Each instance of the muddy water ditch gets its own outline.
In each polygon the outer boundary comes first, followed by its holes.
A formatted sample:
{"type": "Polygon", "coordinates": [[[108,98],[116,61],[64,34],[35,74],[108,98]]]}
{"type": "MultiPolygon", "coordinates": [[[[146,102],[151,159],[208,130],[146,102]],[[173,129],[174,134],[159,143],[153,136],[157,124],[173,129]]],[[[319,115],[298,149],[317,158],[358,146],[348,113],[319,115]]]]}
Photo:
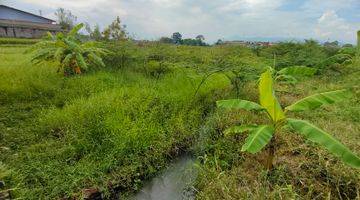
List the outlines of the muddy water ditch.
{"type": "Polygon", "coordinates": [[[195,190],[193,184],[197,176],[197,171],[195,165],[194,165],[196,160],[190,155],[183,155],[175,160],[162,172],[157,176],[145,183],[143,188],[129,199],[136,200],[190,200],[195,199],[195,190]]]}

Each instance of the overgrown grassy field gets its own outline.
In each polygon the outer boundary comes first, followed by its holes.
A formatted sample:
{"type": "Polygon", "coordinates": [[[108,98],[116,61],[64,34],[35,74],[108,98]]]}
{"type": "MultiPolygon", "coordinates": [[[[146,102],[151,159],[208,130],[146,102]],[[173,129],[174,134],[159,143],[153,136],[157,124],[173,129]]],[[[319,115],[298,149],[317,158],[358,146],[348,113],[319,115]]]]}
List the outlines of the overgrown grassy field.
{"type": "MultiPolygon", "coordinates": [[[[261,164],[263,153],[252,155],[240,151],[244,139],[242,135],[224,137],[223,130],[233,124],[262,121],[251,112],[224,112],[215,108],[216,100],[239,97],[257,101],[256,78],[265,67],[273,64],[272,53],[284,47],[274,47],[255,51],[248,48],[235,46],[192,47],[158,44],[103,44],[115,54],[105,58],[106,68],[94,69],[78,76],[64,77],[56,72],[55,64],[32,65],[30,55],[24,52],[29,46],[0,46],[0,177],[15,198],[36,199],[82,198],[83,190],[91,188],[101,192],[110,200],[117,192],[126,193],[139,190],[144,181],[154,176],[174,158],[185,151],[192,151],[199,159],[198,168],[200,173],[195,186],[199,199],[360,199],[360,170],[349,168],[328,152],[288,130],[284,130],[276,160],[276,168],[267,174],[261,164]],[[233,73],[214,73],[199,87],[204,77],[221,68],[233,73]]],[[[305,113],[296,117],[307,119],[333,135],[360,156],[360,122],[359,63],[327,65],[325,61],[333,54],[316,46],[307,51],[306,43],[301,51],[306,53],[301,57],[290,49],[277,59],[277,66],[302,65],[322,69],[316,76],[302,79],[294,86],[280,83],[276,88],[282,103],[288,105],[298,98],[317,92],[346,88],[350,88],[353,94],[352,98],[338,104],[324,107],[319,110],[305,113]]]]}
{"type": "Polygon", "coordinates": [[[213,93],[227,86],[227,80],[219,76],[202,88],[200,94],[194,99],[195,87],[198,80],[181,71],[174,72],[159,79],[150,78],[128,69],[108,71],[104,70],[77,77],[65,78],[58,74],[53,66],[32,66],[24,52],[25,47],[1,47],[0,57],[2,61],[0,66],[1,76],[1,155],[2,167],[10,171],[11,175],[6,178],[5,182],[14,189],[14,195],[31,199],[79,196],[82,189],[93,187],[106,191],[110,188],[136,189],[142,180],[151,176],[166,165],[168,161],[190,145],[194,134],[214,102],[213,93]]]}

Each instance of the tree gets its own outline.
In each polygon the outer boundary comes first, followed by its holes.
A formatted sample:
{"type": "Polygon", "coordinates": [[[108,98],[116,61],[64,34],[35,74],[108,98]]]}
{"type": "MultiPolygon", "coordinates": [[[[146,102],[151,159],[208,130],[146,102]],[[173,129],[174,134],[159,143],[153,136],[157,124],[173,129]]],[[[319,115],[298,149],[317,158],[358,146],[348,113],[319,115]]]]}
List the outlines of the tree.
{"type": "Polygon", "coordinates": [[[69,30],[73,28],[77,20],[77,17],[70,12],[72,11],[66,10],[63,8],[58,8],[55,13],[55,14],[57,18],[57,22],[61,27],[64,30],[69,30]]]}
{"type": "Polygon", "coordinates": [[[200,46],[204,46],[208,45],[204,42],[205,38],[203,35],[199,35],[195,37],[197,38],[196,39],[198,44],[196,45],[200,46]]]}
{"type": "Polygon", "coordinates": [[[86,22],[84,23],[86,32],[90,35],[92,31],[92,29],[89,23],[86,22]]]}
{"type": "Polygon", "coordinates": [[[106,40],[110,40],[111,30],[109,28],[105,28],[103,32],[102,33],[104,39],[106,40]]]}
{"type": "Polygon", "coordinates": [[[341,47],[348,48],[353,48],[355,46],[352,44],[346,43],[348,44],[345,44],[341,47]]]}
{"type": "Polygon", "coordinates": [[[220,39],[218,39],[216,43],[215,44],[215,45],[219,45],[223,44],[223,41],[220,39]]]}
{"type": "Polygon", "coordinates": [[[335,41],[331,42],[325,42],[323,46],[324,46],[324,50],[327,54],[328,56],[332,56],[336,54],[340,49],[341,48],[338,41],[335,41]]]}
{"type": "Polygon", "coordinates": [[[102,39],[103,38],[101,33],[100,28],[98,24],[97,23],[94,27],[94,29],[90,35],[90,38],[95,39],[93,40],[98,41],[102,39]]]}
{"type": "Polygon", "coordinates": [[[104,30],[103,34],[105,39],[122,40],[127,39],[128,35],[126,31],[126,25],[122,25],[121,22],[120,18],[118,15],[117,18],[104,30]]]}
{"type": "Polygon", "coordinates": [[[182,42],[183,45],[196,46],[200,46],[200,43],[198,43],[202,41],[200,41],[195,39],[187,38],[185,39],[183,39],[182,42]]]}
{"type": "Polygon", "coordinates": [[[100,30],[100,28],[98,24],[95,25],[93,31],[91,27],[87,22],[85,25],[85,28],[88,33],[91,40],[99,41],[103,39],[102,34],[100,30]]]}
{"type": "Polygon", "coordinates": [[[182,44],[182,36],[179,32],[175,32],[174,34],[173,32],[172,39],[174,44],[182,44]]]}
{"type": "Polygon", "coordinates": [[[161,37],[159,40],[159,42],[169,44],[173,43],[173,40],[171,38],[167,37],[161,37]]]}
{"type": "Polygon", "coordinates": [[[348,91],[344,90],[340,90],[316,94],[300,100],[291,105],[286,107],[285,111],[282,109],[273,89],[273,80],[271,70],[269,69],[261,75],[259,82],[259,96],[260,104],[245,100],[235,99],[218,101],[217,106],[222,108],[231,109],[239,109],[260,111],[264,111],[268,117],[271,123],[263,125],[246,125],[234,126],[224,132],[227,133],[240,133],[249,132],[250,134],[247,138],[241,150],[254,154],[262,150],[268,144],[268,153],[267,160],[265,164],[268,170],[271,170],[273,166],[273,161],[278,144],[276,142],[276,137],[279,131],[282,127],[287,126],[300,133],[312,142],[318,143],[337,156],[345,163],[351,167],[360,168],[360,158],[353,153],[346,147],[329,134],[307,121],[289,118],[286,117],[287,112],[297,112],[316,109],[324,105],[330,104],[349,98],[350,95],[348,91]]]}
{"type": "Polygon", "coordinates": [[[109,52],[101,48],[96,47],[96,43],[90,42],[83,43],[79,40],[77,38],[79,30],[85,26],[82,24],[77,24],[69,33],[65,34],[60,32],[55,36],[48,32],[48,37],[32,46],[29,51],[35,53],[32,57],[31,61],[37,64],[44,62],[54,62],[58,63],[58,72],[62,71],[64,74],[66,76],[74,74],[80,74],[90,66],[104,66],[101,56],[108,54],[109,52]]]}
{"type": "Polygon", "coordinates": [[[196,35],[196,40],[202,41],[202,43],[205,39],[206,38],[202,35],[198,35],[197,37],[196,35]]]}
{"type": "Polygon", "coordinates": [[[330,42],[328,41],[324,43],[324,46],[333,47],[339,47],[339,42],[337,41],[330,42]]]}

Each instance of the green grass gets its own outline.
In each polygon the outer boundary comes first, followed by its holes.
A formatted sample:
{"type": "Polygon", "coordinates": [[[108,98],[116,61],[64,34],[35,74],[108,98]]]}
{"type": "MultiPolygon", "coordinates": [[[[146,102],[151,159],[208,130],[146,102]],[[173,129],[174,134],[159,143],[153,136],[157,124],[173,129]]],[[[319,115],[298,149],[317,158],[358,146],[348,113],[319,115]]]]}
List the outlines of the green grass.
{"type": "MultiPolygon", "coordinates": [[[[239,150],[245,139],[243,135],[229,137],[223,135],[222,131],[233,124],[249,124],[266,120],[257,117],[250,112],[223,112],[215,110],[215,100],[234,97],[235,93],[228,79],[222,74],[216,74],[210,77],[200,89],[198,95],[194,95],[203,75],[221,67],[238,66],[247,74],[256,75],[266,66],[273,62],[270,55],[261,56],[267,49],[258,57],[251,49],[236,46],[192,47],[152,44],[137,46],[130,43],[106,46],[117,54],[105,59],[107,68],[89,71],[80,76],[64,77],[56,72],[55,64],[33,66],[26,51],[27,45],[0,45],[0,179],[5,181],[7,189],[12,189],[14,198],[35,199],[81,198],[83,189],[94,188],[102,192],[109,198],[114,189],[126,193],[139,190],[144,181],[154,176],[169,164],[173,158],[185,151],[192,151],[199,159],[199,176],[195,185],[198,199],[327,199],[359,199],[360,178],[359,171],[348,167],[326,151],[295,134],[290,133],[282,135],[276,161],[276,168],[271,174],[266,173],[261,164],[265,154],[250,155],[239,150]],[[159,70],[159,62],[164,67],[159,70]]],[[[359,82],[358,66],[354,64],[337,72],[327,71],[315,77],[302,80],[294,88],[284,85],[277,88],[282,105],[288,105],[295,100],[313,93],[344,88],[352,88],[353,98],[336,105],[327,106],[314,112],[308,112],[295,117],[307,119],[332,134],[360,156],[359,136],[360,94],[355,83],[359,82]]],[[[257,100],[256,81],[241,82],[240,99],[257,100]]],[[[298,62],[297,58],[290,59],[285,55],[282,63],[298,62]]],[[[311,64],[311,57],[304,57],[311,64]]]]}
{"type": "Polygon", "coordinates": [[[40,40],[38,39],[33,39],[17,38],[0,38],[0,45],[27,45],[34,44],[40,40]]]}
{"type": "Polygon", "coordinates": [[[22,46],[1,48],[0,59],[5,60],[0,66],[1,82],[0,129],[1,162],[13,172],[5,180],[10,188],[15,188],[13,193],[17,197],[32,199],[43,198],[80,197],[83,188],[97,188],[108,195],[109,189],[119,187],[128,190],[137,190],[143,180],[154,175],[161,169],[175,156],[189,147],[195,132],[202,122],[204,113],[209,112],[215,100],[211,94],[215,91],[228,86],[228,82],[223,76],[216,76],[203,87],[200,94],[194,99],[195,87],[201,79],[181,71],[175,71],[157,79],[151,78],[128,69],[113,71],[103,70],[76,77],[65,78],[56,73],[54,65],[31,66],[22,46]]]}

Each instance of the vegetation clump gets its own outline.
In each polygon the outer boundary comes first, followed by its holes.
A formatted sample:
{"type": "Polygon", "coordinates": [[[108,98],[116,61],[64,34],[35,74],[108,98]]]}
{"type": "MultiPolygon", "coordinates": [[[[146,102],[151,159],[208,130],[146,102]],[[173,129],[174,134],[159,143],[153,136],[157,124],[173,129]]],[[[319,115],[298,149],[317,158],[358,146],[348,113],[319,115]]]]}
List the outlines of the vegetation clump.
{"type": "Polygon", "coordinates": [[[95,42],[88,42],[82,43],[77,37],[79,30],[83,28],[84,24],[78,24],[68,33],[59,33],[55,36],[50,33],[48,34],[47,38],[42,41],[35,44],[29,51],[35,52],[31,60],[36,64],[44,62],[55,62],[58,66],[58,72],[63,72],[65,76],[76,74],[80,74],[84,71],[88,69],[89,66],[98,66],[103,67],[105,66],[101,57],[109,53],[107,50],[97,47],[95,42]]]}

